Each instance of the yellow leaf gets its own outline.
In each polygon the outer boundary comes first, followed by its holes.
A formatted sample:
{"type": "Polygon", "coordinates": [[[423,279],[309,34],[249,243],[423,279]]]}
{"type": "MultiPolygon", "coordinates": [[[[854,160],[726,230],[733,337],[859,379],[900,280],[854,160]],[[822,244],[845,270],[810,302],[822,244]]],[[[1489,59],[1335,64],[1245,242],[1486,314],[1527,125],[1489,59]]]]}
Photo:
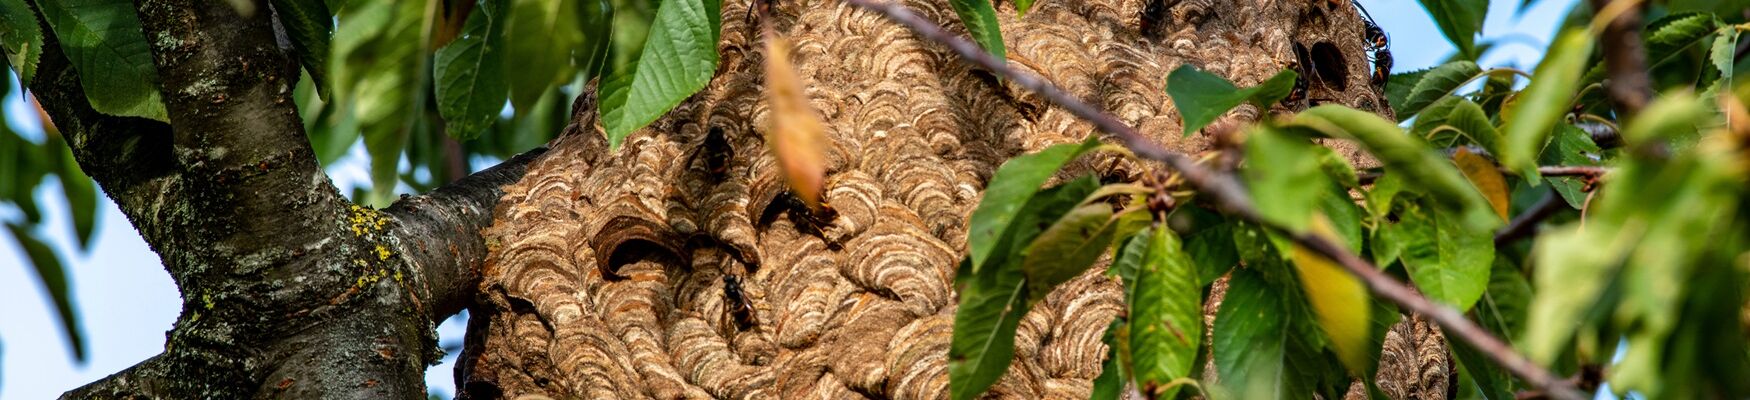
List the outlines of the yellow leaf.
{"type": "Polygon", "coordinates": [[[1503,175],[1492,161],[1473,153],[1461,146],[1454,154],[1454,160],[1468,180],[1473,184],[1490,203],[1497,215],[1503,220],[1507,220],[1509,203],[1507,187],[1503,175]]]}
{"type": "Polygon", "coordinates": [[[766,131],[767,143],[777,160],[793,192],[811,208],[818,210],[825,174],[825,126],[811,107],[805,94],[803,82],[789,61],[790,48],[784,39],[767,29],[765,33],[765,92],[772,111],[772,126],[766,131]]]}
{"type": "MultiPolygon", "coordinates": [[[[1360,280],[1337,264],[1317,252],[1295,244],[1292,253],[1292,259],[1297,269],[1302,287],[1314,310],[1320,326],[1330,338],[1342,362],[1352,371],[1364,371],[1369,359],[1368,355],[1370,309],[1368,292],[1360,280]]],[[[1342,248],[1343,240],[1335,232],[1328,218],[1321,213],[1315,215],[1309,230],[1311,234],[1336,243],[1342,248]]]]}

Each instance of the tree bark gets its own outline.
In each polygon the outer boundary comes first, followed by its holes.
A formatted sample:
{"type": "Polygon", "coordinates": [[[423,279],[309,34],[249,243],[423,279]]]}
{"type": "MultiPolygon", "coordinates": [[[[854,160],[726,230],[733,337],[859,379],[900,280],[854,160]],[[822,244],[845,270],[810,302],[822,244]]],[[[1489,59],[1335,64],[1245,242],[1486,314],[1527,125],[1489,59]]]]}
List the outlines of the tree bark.
{"type": "Polygon", "coordinates": [[[316,163],[290,96],[298,71],[288,52],[276,43],[266,2],[258,2],[255,15],[239,15],[227,2],[142,0],[137,4],[158,72],[171,123],[102,115],[89,108],[83,88],[49,28],[45,55],[31,88],[68,139],[78,162],[105,190],[159,256],[185,300],[163,354],[63,396],[70,398],[424,398],[423,370],[442,356],[435,343],[434,324],[462,309],[474,295],[486,249],[478,234],[505,183],[517,180],[534,152],[426,195],[406,198],[383,212],[357,206],[342,197],[316,163]]]}

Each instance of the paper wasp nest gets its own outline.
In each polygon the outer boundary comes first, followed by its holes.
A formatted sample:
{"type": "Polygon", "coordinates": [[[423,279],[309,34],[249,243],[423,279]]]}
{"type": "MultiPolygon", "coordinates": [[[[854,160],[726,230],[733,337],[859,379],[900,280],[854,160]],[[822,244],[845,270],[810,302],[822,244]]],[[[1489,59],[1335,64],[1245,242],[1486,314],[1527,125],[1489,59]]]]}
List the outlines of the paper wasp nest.
{"type": "MultiPolygon", "coordinates": [[[[834,0],[777,0],[770,23],[793,43],[795,67],[808,82],[807,95],[829,128],[827,199],[837,215],[810,215],[790,197],[761,136],[772,116],[761,94],[760,36],[741,1],[724,1],[720,68],[708,87],[609,153],[590,93],[578,102],[572,124],[519,183],[508,186],[487,239],[494,246],[458,373],[462,396],[477,398],[542,394],[558,398],[865,398],[934,399],[948,396],[947,355],[955,305],[954,268],[967,251],[967,221],[993,171],[1007,158],[1096,134],[1090,126],[877,15],[834,0]]],[[[1297,45],[1316,62],[1304,99],[1275,106],[1286,111],[1320,100],[1389,114],[1379,88],[1371,85],[1361,17],[1346,1],[1165,0],[1145,19],[1145,0],[1042,0],[1022,19],[1008,2],[997,4],[1011,65],[1040,75],[1179,151],[1196,153],[1212,143],[1203,133],[1181,138],[1179,116],[1163,90],[1169,72],[1187,62],[1249,87],[1294,64],[1297,45]]],[[[1049,295],[1021,322],[1014,363],[991,393],[1004,398],[1086,398],[1106,351],[1100,339],[1109,321],[1123,308],[1119,284],[1103,276],[1104,263],[1049,295]]],[[[1134,179],[1150,166],[1096,155],[1075,163],[1059,179],[1093,172],[1110,181],[1134,179]]],[[[908,0],[916,12],[955,30],[963,29],[945,0],[908,0]]],[[[1235,112],[1237,118],[1257,118],[1261,112],[1249,106],[1235,112]]]]}

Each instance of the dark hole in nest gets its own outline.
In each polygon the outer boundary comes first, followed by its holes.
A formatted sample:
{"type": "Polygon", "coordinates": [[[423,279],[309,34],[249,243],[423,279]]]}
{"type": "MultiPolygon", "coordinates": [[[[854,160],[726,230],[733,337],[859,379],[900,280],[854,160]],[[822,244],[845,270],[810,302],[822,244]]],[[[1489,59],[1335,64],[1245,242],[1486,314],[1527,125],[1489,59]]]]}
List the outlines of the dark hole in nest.
{"type": "Polygon", "coordinates": [[[1328,42],[1321,42],[1313,45],[1309,52],[1309,58],[1311,62],[1312,74],[1319,85],[1314,86],[1324,86],[1340,92],[1347,90],[1347,70],[1346,59],[1338,47],[1328,42]]]}
{"type": "Polygon", "coordinates": [[[624,242],[615,247],[610,256],[608,264],[613,274],[603,274],[608,278],[615,278],[620,267],[638,262],[647,260],[667,265],[682,265],[683,259],[671,249],[653,241],[641,239],[632,239],[624,242]]]}

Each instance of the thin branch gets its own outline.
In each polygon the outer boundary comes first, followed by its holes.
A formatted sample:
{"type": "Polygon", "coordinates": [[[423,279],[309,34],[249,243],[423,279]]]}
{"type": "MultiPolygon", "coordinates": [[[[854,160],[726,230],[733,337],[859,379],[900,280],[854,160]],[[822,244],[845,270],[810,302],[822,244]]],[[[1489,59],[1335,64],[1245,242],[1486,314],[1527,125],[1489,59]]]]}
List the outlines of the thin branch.
{"type": "Polygon", "coordinates": [[[1223,179],[1215,172],[1198,167],[1191,158],[1169,150],[1153,142],[1113,116],[1064,92],[1051,83],[1037,76],[1016,71],[980,48],[975,44],[946,31],[908,10],[901,4],[864,0],[846,0],[851,4],[880,13],[905,26],[926,39],[946,46],[968,60],[1045,97],[1072,114],[1091,123],[1098,129],[1113,135],[1139,157],[1160,161],[1179,171],[1199,188],[1225,200],[1228,210],[1254,220],[1258,217],[1243,189],[1233,181],[1223,179]]]}
{"type": "MultiPolygon", "coordinates": [[[[1243,190],[1229,176],[1202,167],[1184,155],[1168,151],[1110,115],[1066,93],[1037,77],[1011,69],[969,41],[949,33],[898,4],[873,0],[845,0],[851,4],[879,13],[911,30],[926,39],[945,45],[963,57],[1045,97],[1076,116],[1092,123],[1099,129],[1115,136],[1141,157],[1159,161],[1178,171],[1192,184],[1215,199],[1227,212],[1253,222],[1264,223],[1243,190]]],[[[1452,308],[1433,303],[1334,242],[1305,233],[1292,236],[1295,242],[1330,258],[1357,275],[1375,294],[1434,320],[1447,329],[1447,333],[1460,338],[1478,348],[1505,368],[1535,387],[1547,390],[1557,398],[1580,399],[1580,395],[1569,385],[1524,357],[1452,308]]]]}
{"type": "Polygon", "coordinates": [[[1530,235],[1538,223],[1552,215],[1566,206],[1566,201],[1552,190],[1547,192],[1541,199],[1530,208],[1518,215],[1504,227],[1497,232],[1494,238],[1494,245],[1499,247],[1530,235]]]}
{"type": "MultiPolygon", "coordinates": [[[[1548,177],[1580,177],[1595,178],[1609,173],[1614,169],[1604,166],[1543,166],[1538,168],[1541,175],[1548,177]]],[[[1383,175],[1383,172],[1376,170],[1364,170],[1356,172],[1359,184],[1364,185],[1371,184],[1383,175]]],[[[1502,173],[1512,173],[1513,171],[1501,168],[1502,173]]]]}
{"type": "Polygon", "coordinates": [[[1601,176],[1610,172],[1612,168],[1600,166],[1545,166],[1539,168],[1539,172],[1544,176],[1554,176],[1558,177],[1565,176],[1574,176],[1594,178],[1601,176]]]}

